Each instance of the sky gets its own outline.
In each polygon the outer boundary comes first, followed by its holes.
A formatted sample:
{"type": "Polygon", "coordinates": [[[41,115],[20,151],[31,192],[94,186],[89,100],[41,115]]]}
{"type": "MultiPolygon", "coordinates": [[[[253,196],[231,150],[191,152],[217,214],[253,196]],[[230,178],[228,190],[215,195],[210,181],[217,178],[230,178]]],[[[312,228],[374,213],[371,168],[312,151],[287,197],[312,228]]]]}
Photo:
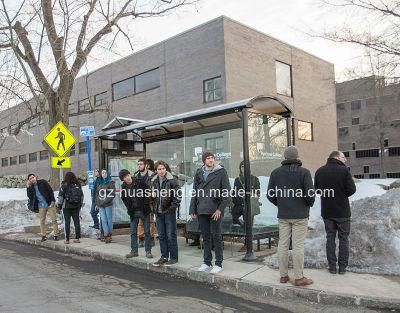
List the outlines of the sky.
{"type": "MultiPolygon", "coordinates": [[[[321,0],[245,0],[200,0],[199,4],[194,7],[186,7],[166,16],[135,21],[129,27],[129,33],[134,44],[135,52],[220,16],[224,15],[306,51],[330,62],[335,64],[336,80],[344,80],[346,69],[351,69],[360,62],[359,57],[364,51],[352,45],[340,44],[333,43],[319,38],[313,38],[308,34],[313,30],[319,32],[350,21],[355,21],[354,12],[347,11],[339,11],[327,6],[321,6],[321,0]]],[[[90,71],[120,58],[131,53],[130,46],[122,41],[118,47],[118,55],[114,55],[109,58],[99,58],[97,54],[90,58],[87,69],[90,71]]]]}

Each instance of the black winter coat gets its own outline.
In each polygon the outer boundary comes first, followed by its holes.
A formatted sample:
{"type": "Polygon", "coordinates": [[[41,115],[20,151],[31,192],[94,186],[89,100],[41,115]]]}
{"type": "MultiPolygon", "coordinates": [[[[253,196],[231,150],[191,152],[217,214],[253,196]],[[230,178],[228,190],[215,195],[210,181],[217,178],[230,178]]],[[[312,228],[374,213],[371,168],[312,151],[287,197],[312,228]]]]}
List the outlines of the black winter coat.
{"type": "Polygon", "coordinates": [[[222,166],[216,165],[213,171],[208,175],[207,180],[204,180],[203,173],[203,168],[198,169],[194,178],[193,189],[194,195],[191,199],[190,209],[189,210],[190,214],[207,215],[213,215],[218,208],[223,213],[225,209],[228,205],[230,200],[230,193],[231,187],[227,172],[222,166]],[[214,191],[213,190],[221,191],[219,195],[214,191]],[[204,191],[197,192],[202,189],[204,191]]]}
{"type": "Polygon", "coordinates": [[[166,213],[175,212],[179,206],[181,201],[180,188],[177,179],[169,172],[166,173],[166,178],[160,187],[160,181],[158,175],[156,175],[151,179],[152,185],[153,202],[154,212],[159,214],[160,208],[162,213],[166,213]],[[162,192],[162,190],[166,190],[162,192]]]}
{"type": "Polygon", "coordinates": [[[326,164],[317,170],[315,176],[315,188],[321,190],[332,189],[334,194],[330,195],[325,191],[325,196],[321,194],[321,216],[324,218],[349,218],[351,214],[350,206],[348,198],[356,192],[356,186],[350,173],[346,166],[340,161],[334,158],[329,158],[326,164]]]}
{"type": "MultiPolygon", "coordinates": [[[[51,203],[56,201],[55,199],[53,190],[47,181],[43,179],[36,181],[39,191],[44,198],[48,205],[49,207],[51,203]]],[[[34,186],[29,186],[28,188],[27,186],[28,206],[29,210],[36,212],[38,212],[38,200],[36,197],[35,189],[34,186]]]]}
{"type": "Polygon", "coordinates": [[[280,219],[303,219],[309,217],[309,209],[315,202],[314,188],[311,175],[309,170],[301,167],[303,163],[299,160],[285,160],[281,162],[282,166],[274,170],[271,174],[268,187],[267,196],[268,200],[278,207],[278,213],[277,217],[280,219]]]}
{"type": "Polygon", "coordinates": [[[147,176],[143,179],[139,179],[140,173],[137,173],[132,179],[133,181],[131,185],[127,185],[126,183],[122,183],[121,188],[121,198],[127,209],[129,215],[133,218],[136,210],[142,211],[145,215],[150,214],[152,206],[151,189],[151,179],[153,175],[153,172],[149,171],[147,176]]]}

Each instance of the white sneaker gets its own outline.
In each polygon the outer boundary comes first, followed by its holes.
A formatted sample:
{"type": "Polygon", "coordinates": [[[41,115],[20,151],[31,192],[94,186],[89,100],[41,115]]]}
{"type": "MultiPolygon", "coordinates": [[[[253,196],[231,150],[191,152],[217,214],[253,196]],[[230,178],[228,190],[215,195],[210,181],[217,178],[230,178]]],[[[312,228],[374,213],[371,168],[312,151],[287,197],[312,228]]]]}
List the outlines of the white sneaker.
{"type": "Polygon", "coordinates": [[[198,269],[197,271],[202,272],[204,272],[210,269],[211,267],[212,266],[207,266],[209,265],[203,263],[198,269]]]}
{"type": "Polygon", "coordinates": [[[215,265],[210,272],[210,273],[215,274],[216,274],[222,271],[222,267],[218,266],[215,265]]]}

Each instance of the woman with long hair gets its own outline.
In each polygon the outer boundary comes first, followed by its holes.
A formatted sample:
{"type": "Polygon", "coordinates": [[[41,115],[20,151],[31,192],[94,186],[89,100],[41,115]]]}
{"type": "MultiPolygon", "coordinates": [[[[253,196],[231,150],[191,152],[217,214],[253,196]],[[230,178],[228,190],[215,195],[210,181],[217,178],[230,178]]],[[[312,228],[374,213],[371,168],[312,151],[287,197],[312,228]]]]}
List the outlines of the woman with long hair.
{"type": "Polygon", "coordinates": [[[106,243],[110,243],[112,239],[113,222],[112,219],[112,203],[115,197],[115,182],[111,178],[110,174],[108,173],[106,169],[102,169],[101,174],[98,178],[99,182],[96,189],[96,205],[99,209],[101,220],[101,224],[103,228],[104,232],[104,238],[106,243]]]}
{"type": "Polygon", "coordinates": [[[67,172],[65,175],[64,180],[59,192],[58,199],[58,208],[63,211],[64,219],[65,239],[64,243],[69,245],[70,241],[70,222],[72,217],[74,223],[75,233],[75,238],[77,238],[72,241],[75,243],[80,243],[81,233],[79,212],[83,204],[83,198],[84,198],[81,186],[76,176],[73,172],[67,172]]]}

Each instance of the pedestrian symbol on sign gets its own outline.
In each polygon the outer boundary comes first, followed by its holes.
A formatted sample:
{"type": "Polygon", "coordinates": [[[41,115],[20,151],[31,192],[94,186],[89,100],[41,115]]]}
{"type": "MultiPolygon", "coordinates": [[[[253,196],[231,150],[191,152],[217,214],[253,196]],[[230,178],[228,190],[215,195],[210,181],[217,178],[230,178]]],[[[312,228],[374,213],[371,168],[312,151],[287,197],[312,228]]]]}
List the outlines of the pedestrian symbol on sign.
{"type": "Polygon", "coordinates": [[[56,137],[54,138],[56,139],[58,138],[57,150],[59,150],[60,145],[62,145],[64,152],[65,150],[65,146],[64,142],[65,138],[65,134],[62,132],[61,132],[60,128],[57,128],[58,133],[56,137]]]}

